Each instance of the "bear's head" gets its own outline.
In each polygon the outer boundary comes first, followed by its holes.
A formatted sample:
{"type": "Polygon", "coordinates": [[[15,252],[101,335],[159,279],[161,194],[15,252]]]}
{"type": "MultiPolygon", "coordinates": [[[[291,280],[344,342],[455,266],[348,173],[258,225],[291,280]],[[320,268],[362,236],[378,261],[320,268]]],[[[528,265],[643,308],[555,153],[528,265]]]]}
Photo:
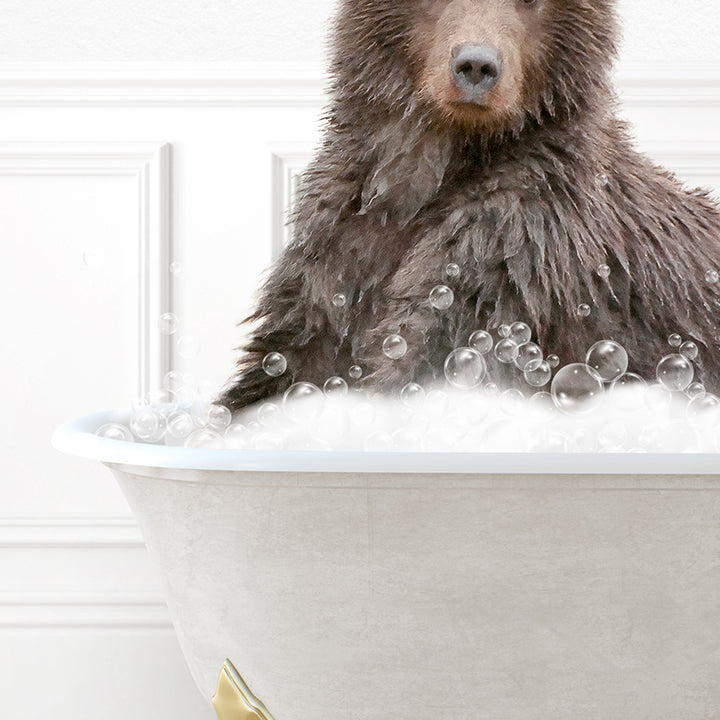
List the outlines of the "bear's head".
{"type": "Polygon", "coordinates": [[[616,26],[613,0],[343,0],[335,25],[332,70],[335,94],[353,105],[394,109],[418,108],[433,122],[473,133],[521,128],[528,118],[563,117],[594,104],[608,85],[609,71],[616,53],[616,26]]]}

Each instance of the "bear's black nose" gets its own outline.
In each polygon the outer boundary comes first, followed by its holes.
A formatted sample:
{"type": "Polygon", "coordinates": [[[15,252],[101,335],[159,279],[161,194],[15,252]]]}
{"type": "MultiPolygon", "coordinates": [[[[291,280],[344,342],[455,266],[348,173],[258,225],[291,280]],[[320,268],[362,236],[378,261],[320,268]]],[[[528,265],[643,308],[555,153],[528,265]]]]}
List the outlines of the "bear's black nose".
{"type": "Polygon", "coordinates": [[[475,96],[491,89],[497,84],[502,74],[503,64],[497,49],[489,45],[476,45],[468,43],[464,43],[453,47],[451,55],[450,66],[453,80],[456,86],[471,96],[475,96]]]}

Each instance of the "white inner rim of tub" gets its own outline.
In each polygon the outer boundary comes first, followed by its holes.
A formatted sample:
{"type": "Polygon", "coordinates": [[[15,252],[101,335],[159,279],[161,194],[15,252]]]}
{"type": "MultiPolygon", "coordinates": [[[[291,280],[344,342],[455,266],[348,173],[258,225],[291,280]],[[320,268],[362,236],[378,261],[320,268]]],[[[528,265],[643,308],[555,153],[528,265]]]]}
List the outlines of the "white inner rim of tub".
{"type": "Polygon", "coordinates": [[[96,430],[105,423],[126,422],[131,410],[110,410],[71,420],[57,429],[52,438],[52,445],[62,452],[103,462],[135,466],[200,470],[311,473],[353,473],[425,474],[582,475],[720,475],[720,454],[696,453],[487,453],[455,452],[425,453],[403,452],[311,452],[186,448],[137,442],[131,443],[107,439],[95,435],[96,430]]]}

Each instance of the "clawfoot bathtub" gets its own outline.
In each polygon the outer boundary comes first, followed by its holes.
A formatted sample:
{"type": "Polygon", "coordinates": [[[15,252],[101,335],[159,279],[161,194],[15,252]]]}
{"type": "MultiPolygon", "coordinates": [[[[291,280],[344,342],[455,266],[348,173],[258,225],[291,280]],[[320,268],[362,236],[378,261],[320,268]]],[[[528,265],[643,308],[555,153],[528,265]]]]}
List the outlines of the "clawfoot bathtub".
{"type": "Polygon", "coordinates": [[[607,455],[336,453],[277,453],[189,449],[117,442],[93,435],[103,423],[128,420],[122,412],[108,412],[67,423],[53,437],[57,449],[104,462],[117,478],[136,516],[148,546],[163,572],[168,605],[186,658],[201,692],[210,700],[225,659],[229,657],[241,678],[225,667],[225,689],[251,698],[244,710],[217,709],[223,720],[438,720],[578,720],[711,719],[720,711],[720,457],[709,455],[607,455]]]}

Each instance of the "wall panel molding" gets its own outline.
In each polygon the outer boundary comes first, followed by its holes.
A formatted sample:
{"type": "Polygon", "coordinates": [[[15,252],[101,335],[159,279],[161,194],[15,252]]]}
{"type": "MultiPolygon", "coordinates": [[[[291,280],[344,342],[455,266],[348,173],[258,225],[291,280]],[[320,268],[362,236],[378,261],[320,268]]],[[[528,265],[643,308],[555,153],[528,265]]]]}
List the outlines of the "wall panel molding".
{"type": "Polygon", "coordinates": [[[691,140],[681,139],[676,142],[656,141],[647,143],[643,149],[659,160],[675,170],[678,174],[687,175],[699,174],[704,175],[720,175],[720,142],[700,142],[691,140]]]}
{"type": "Polygon", "coordinates": [[[135,143],[85,143],[45,142],[23,143],[0,142],[0,174],[10,176],[130,176],[136,180],[139,217],[137,241],[137,268],[139,279],[138,355],[136,389],[136,396],[141,397],[151,390],[160,387],[162,379],[171,366],[171,338],[158,331],[158,317],[173,309],[172,280],[169,268],[172,258],[170,219],[170,145],[161,142],[135,143]]]}
{"type": "MultiPolygon", "coordinates": [[[[272,196],[273,258],[277,256],[289,241],[292,234],[292,225],[287,221],[293,208],[297,180],[313,156],[313,144],[307,143],[274,148],[271,152],[272,178],[272,196]]],[[[676,143],[660,142],[651,142],[641,150],[649,154],[658,163],[671,170],[681,178],[698,178],[704,185],[720,189],[720,143],[708,143],[683,140],[676,143]]]]}
{"type": "Polygon", "coordinates": [[[276,147],[271,151],[272,195],[272,251],[273,257],[277,257],[292,237],[292,225],[290,221],[290,213],[294,203],[299,176],[312,159],[313,155],[313,146],[308,143],[276,147]]]}
{"type": "Polygon", "coordinates": [[[165,629],[171,632],[173,627],[166,604],[161,595],[134,593],[52,593],[48,592],[32,593],[0,593],[0,629],[25,630],[57,630],[86,628],[101,631],[109,630],[142,631],[149,629],[165,629]]]}
{"type": "Polygon", "coordinates": [[[8,577],[0,585],[0,630],[58,630],[76,628],[131,631],[158,628],[170,630],[172,626],[166,604],[159,589],[148,584],[148,566],[153,581],[154,575],[137,522],[130,516],[59,516],[0,517],[0,567],[24,568],[25,584],[30,590],[8,589],[8,577]],[[82,579],[83,590],[74,590],[72,578],[69,583],[61,583],[56,570],[59,565],[62,569],[62,577],[66,574],[82,579]],[[117,588],[108,588],[109,582],[117,572],[124,572],[117,588]]]}
{"type": "Polygon", "coordinates": [[[700,142],[689,140],[682,140],[677,142],[658,141],[646,143],[641,150],[651,156],[654,161],[662,167],[670,170],[691,189],[697,187],[708,190],[716,197],[720,196],[720,142],[700,142]]]}
{"type": "Polygon", "coordinates": [[[60,515],[54,516],[0,517],[0,550],[19,549],[97,549],[143,549],[145,545],[136,520],[131,516],[81,516],[60,515]]]}
{"type": "Polygon", "coordinates": [[[175,106],[179,105],[202,106],[267,106],[294,107],[319,106],[324,102],[326,81],[322,67],[312,64],[288,65],[208,63],[118,63],[0,63],[0,105],[21,106],[175,106]]]}

